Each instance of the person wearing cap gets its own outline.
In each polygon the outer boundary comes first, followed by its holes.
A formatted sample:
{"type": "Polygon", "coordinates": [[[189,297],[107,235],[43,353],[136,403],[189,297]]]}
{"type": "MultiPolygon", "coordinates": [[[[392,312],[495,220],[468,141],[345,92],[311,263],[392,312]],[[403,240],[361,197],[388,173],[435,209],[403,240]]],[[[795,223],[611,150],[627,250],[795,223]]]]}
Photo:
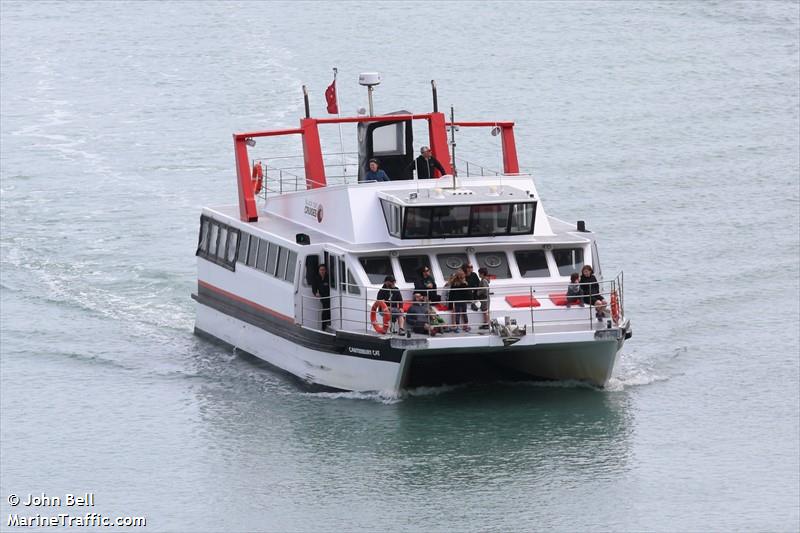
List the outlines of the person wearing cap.
{"type": "Polygon", "coordinates": [[[402,311],[403,298],[401,292],[395,285],[396,281],[395,277],[391,275],[386,275],[382,288],[378,291],[377,300],[386,302],[390,309],[392,323],[397,323],[398,327],[398,334],[405,334],[405,317],[402,311]]]}
{"type": "Polygon", "coordinates": [[[370,159],[368,164],[369,168],[365,175],[365,181],[376,181],[381,182],[386,181],[390,181],[390,179],[383,169],[379,169],[379,163],[377,159],[370,159]]]}
{"type": "Polygon", "coordinates": [[[408,170],[416,169],[418,179],[428,179],[436,177],[434,174],[434,169],[438,170],[442,176],[446,174],[445,169],[437,159],[432,156],[431,150],[427,145],[420,148],[421,154],[408,166],[408,170]]]}

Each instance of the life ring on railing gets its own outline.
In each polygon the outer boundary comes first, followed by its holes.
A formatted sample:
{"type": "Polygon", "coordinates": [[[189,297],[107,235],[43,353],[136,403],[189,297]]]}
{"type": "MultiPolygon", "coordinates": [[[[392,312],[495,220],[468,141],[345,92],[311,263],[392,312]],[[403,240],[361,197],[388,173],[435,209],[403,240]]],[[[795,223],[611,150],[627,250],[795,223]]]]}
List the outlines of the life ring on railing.
{"type": "Polygon", "coordinates": [[[262,163],[259,161],[254,164],[252,174],[252,182],[255,196],[261,192],[263,185],[263,170],[262,163]]]}
{"type": "Polygon", "coordinates": [[[615,324],[618,324],[620,319],[620,309],[619,300],[615,289],[611,294],[611,312],[612,318],[615,324]]]}
{"type": "Polygon", "coordinates": [[[376,332],[383,335],[388,330],[391,319],[391,313],[385,301],[381,300],[376,300],[371,309],[370,317],[371,323],[376,332]],[[378,322],[377,312],[382,313],[382,323],[378,322]]]}

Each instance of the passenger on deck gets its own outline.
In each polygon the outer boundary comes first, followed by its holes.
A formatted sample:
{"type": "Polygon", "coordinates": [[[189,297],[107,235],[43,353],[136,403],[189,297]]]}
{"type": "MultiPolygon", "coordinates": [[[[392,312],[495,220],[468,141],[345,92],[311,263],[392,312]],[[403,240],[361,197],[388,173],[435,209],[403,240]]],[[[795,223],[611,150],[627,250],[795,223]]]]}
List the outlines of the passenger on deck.
{"type": "Polygon", "coordinates": [[[365,175],[365,181],[379,181],[377,182],[391,181],[387,174],[381,169],[379,169],[379,163],[377,159],[370,159],[368,164],[369,168],[365,175]]]}
{"type": "Polygon", "coordinates": [[[476,295],[476,299],[480,305],[479,307],[484,311],[484,323],[478,329],[489,329],[490,319],[489,305],[490,301],[490,293],[489,289],[490,281],[487,268],[482,267],[479,269],[480,279],[480,288],[475,291],[476,295]]]}
{"type": "Polygon", "coordinates": [[[405,324],[406,320],[402,310],[403,297],[400,291],[395,285],[396,279],[391,275],[387,275],[385,279],[383,286],[378,292],[377,296],[377,300],[381,300],[387,303],[391,312],[391,319],[392,323],[397,323],[399,328],[398,333],[405,334],[405,324]]]}
{"type": "Polygon", "coordinates": [[[434,168],[438,170],[443,175],[447,174],[444,168],[438,160],[432,156],[431,148],[424,146],[421,149],[421,155],[416,158],[408,167],[409,170],[416,170],[418,180],[419,179],[425,179],[434,178],[434,168]]]}
{"type": "MultiPolygon", "coordinates": [[[[474,272],[474,268],[472,264],[468,262],[465,266],[464,270],[466,277],[466,282],[470,288],[477,289],[480,285],[480,279],[477,273],[474,272]]],[[[476,292],[474,289],[471,293],[471,300],[477,299],[476,292]]]]}
{"type": "Polygon", "coordinates": [[[455,271],[449,283],[450,287],[448,298],[453,304],[453,316],[454,332],[459,334],[459,325],[463,323],[463,330],[466,332],[470,331],[468,323],[467,310],[468,302],[473,300],[473,291],[469,289],[464,272],[461,268],[455,271]]]}
{"type": "Polygon", "coordinates": [[[420,292],[414,292],[414,303],[407,309],[407,325],[414,333],[435,335],[438,329],[431,325],[430,320],[430,309],[424,294],[420,292]]]}
{"type": "Polygon", "coordinates": [[[315,277],[312,284],[312,291],[315,297],[320,298],[320,303],[322,308],[321,319],[321,328],[324,332],[330,326],[331,322],[330,299],[330,283],[326,265],[321,263],[318,268],[318,272],[315,277]]]}
{"type": "Polygon", "coordinates": [[[419,271],[420,278],[415,281],[414,288],[415,292],[420,292],[426,295],[427,300],[431,302],[441,302],[441,297],[436,290],[437,286],[428,266],[424,266],[419,271]]]}
{"type": "Polygon", "coordinates": [[[584,302],[595,307],[597,320],[602,321],[605,316],[606,307],[606,303],[600,291],[599,284],[596,278],[593,274],[593,268],[588,265],[584,265],[581,272],[580,282],[582,289],[584,302]]]}
{"type": "Polygon", "coordinates": [[[583,291],[579,282],[579,275],[577,272],[573,272],[570,277],[570,283],[568,286],[566,294],[566,307],[569,308],[572,304],[577,305],[584,306],[583,299],[583,291]]]}

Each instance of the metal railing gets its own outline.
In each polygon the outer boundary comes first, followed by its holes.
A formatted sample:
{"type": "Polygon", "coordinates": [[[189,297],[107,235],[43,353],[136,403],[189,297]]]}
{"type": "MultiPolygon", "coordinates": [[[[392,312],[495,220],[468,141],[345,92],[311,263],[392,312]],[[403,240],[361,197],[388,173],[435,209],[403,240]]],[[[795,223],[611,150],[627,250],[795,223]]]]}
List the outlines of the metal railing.
{"type": "Polygon", "coordinates": [[[416,336],[502,334],[513,326],[527,334],[578,331],[591,331],[602,328],[606,329],[621,325],[625,322],[623,276],[622,271],[612,279],[598,282],[598,291],[560,304],[566,297],[567,284],[563,282],[546,282],[522,285],[505,283],[483,287],[455,288],[446,287],[433,290],[398,289],[403,297],[402,302],[385,301],[385,307],[378,303],[377,297],[381,287],[365,287],[352,284],[339,284],[329,298],[300,295],[298,323],[311,329],[324,330],[326,325],[333,329],[381,336],[402,334],[400,326],[405,325],[405,334],[416,336]],[[514,307],[505,299],[510,296],[528,298],[527,305],[514,307]],[[329,323],[323,325],[321,313],[326,300],[331,313],[329,323]],[[424,299],[416,301],[415,292],[424,293],[424,299]]]}

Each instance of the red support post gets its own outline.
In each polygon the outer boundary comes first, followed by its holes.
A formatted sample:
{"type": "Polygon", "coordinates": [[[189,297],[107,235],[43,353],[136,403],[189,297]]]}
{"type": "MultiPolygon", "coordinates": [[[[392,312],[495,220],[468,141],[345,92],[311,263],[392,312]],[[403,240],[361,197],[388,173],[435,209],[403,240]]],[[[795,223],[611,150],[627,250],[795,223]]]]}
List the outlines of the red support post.
{"type": "Polygon", "coordinates": [[[258,217],[253,188],[250,169],[247,146],[245,141],[246,137],[233,134],[236,166],[240,214],[240,219],[244,222],[256,222],[258,217]]]}
{"type": "Polygon", "coordinates": [[[300,127],[302,131],[305,173],[307,189],[312,189],[326,186],[326,178],[320,140],[317,120],[312,118],[303,118],[300,123],[300,127]]]}
{"type": "Polygon", "coordinates": [[[503,156],[504,172],[507,174],[514,174],[519,173],[519,168],[515,143],[515,139],[513,129],[513,123],[510,125],[502,125],[501,128],[502,142],[503,156]]]}
{"type": "Polygon", "coordinates": [[[452,174],[452,169],[447,137],[446,122],[445,115],[439,112],[430,114],[429,123],[429,137],[432,154],[442,165],[448,174],[452,174]]]}

